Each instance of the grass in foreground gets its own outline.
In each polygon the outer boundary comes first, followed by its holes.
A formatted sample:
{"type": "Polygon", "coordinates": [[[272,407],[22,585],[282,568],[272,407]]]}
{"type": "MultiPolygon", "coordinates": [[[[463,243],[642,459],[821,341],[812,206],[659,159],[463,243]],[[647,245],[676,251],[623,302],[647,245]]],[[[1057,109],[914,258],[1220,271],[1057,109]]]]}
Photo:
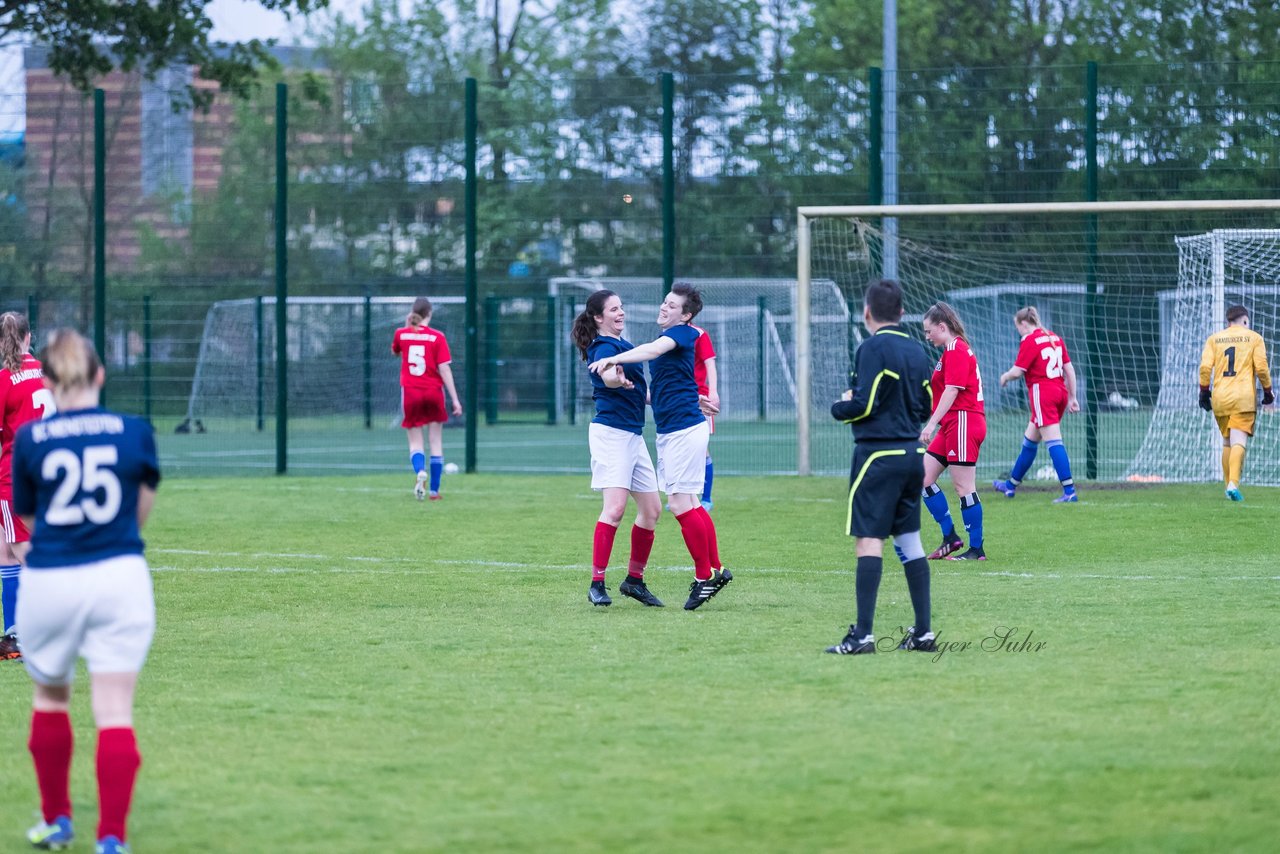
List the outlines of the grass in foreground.
{"type": "MultiPolygon", "coordinates": [[[[1270,850],[1274,826],[1276,570],[1267,540],[1280,491],[1254,488],[1235,506],[1214,485],[1085,491],[1080,506],[1048,506],[1052,494],[987,495],[987,564],[934,564],[935,625],[944,641],[972,644],[935,657],[898,653],[852,658],[823,655],[853,619],[852,544],[842,535],[844,482],[833,479],[725,479],[717,483],[715,516],[733,585],[697,613],[680,610],[691,574],[674,520],[663,517],[648,580],[669,607],[648,610],[615,594],[621,571],[609,572],[614,607],[594,610],[586,603],[591,530],[600,505],[581,477],[453,476],[439,505],[412,501],[409,478],[180,479],[164,483],[147,537],[157,591],[160,630],[140,688],[137,724],[144,757],[131,828],[135,851],[831,851],[848,849],[1270,850]],[[1016,629],[1009,643],[987,640],[1001,627],[1016,629]]],[[[0,668],[0,777],[7,782],[0,851],[18,850],[38,798],[26,748],[30,688],[20,667],[0,668]]],[[[82,689],[73,710],[79,748],[72,778],[79,832],[90,838],[96,817],[90,711],[82,689]]],[[[912,619],[904,582],[891,555],[881,591],[877,632],[890,635],[912,619]]],[[[628,519],[618,537],[614,566],[625,560],[628,519]]],[[[926,515],[926,546],[938,537],[926,515]]]]}

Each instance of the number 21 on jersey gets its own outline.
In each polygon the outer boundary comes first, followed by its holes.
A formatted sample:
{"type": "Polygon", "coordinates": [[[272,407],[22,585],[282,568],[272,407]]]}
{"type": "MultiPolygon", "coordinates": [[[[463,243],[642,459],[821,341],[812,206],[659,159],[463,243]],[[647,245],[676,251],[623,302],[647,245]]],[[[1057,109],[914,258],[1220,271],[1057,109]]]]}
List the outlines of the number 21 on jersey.
{"type": "Polygon", "coordinates": [[[1063,357],[1062,348],[1057,346],[1045,347],[1041,349],[1040,354],[1046,363],[1045,372],[1047,378],[1056,379],[1063,376],[1063,357]]]}

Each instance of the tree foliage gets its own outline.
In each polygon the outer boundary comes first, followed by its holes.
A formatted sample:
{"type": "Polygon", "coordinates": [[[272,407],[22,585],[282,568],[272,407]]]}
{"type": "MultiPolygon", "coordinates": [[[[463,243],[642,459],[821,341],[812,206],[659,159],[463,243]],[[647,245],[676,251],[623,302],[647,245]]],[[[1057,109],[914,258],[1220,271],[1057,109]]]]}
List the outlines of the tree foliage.
{"type": "MultiPolygon", "coordinates": [[[[194,66],[202,78],[218,82],[223,90],[243,98],[254,88],[257,67],[274,62],[268,52],[269,43],[258,40],[229,45],[210,40],[212,25],[206,11],[211,0],[152,0],[148,2],[116,2],[112,0],[46,0],[39,2],[0,0],[0,34],[21,34],[49,47],[49,67],[85,91],[92,87],[95,80],[113,70],[138,71],[149,77],[171,65],[194,66]]],[[[262,7],[291,15],[308,13],[328,6],[328,0],[257,0],[262,7]]],[[[188,86],[186,94],[194,105],[207,106],[214,94],[188,86]]]]}

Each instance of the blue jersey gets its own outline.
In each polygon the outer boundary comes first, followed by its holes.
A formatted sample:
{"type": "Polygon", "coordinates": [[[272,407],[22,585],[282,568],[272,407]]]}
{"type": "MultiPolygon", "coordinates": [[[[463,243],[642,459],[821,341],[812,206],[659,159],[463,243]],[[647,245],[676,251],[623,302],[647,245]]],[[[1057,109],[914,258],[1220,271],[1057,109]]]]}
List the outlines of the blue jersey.
{"type": "Polygon", "coordinates": [[[700,334],[699,330],[687,324],[679,324],[661,333],[675,341],[677,347],[649,362],[652,387],[652,406],[657,432],[665,434],[685,429],[706,420],[698,407],[698,391],[694,373],[695,359],[695,344],[700,334]]]}
{"type": "Polygon", "coordinates": [[[19,515],[36,516],[26,565],[33,570],[86,564],[118,556],[144,552],[137,516],[140,485],[155,488],[160,478],[153,430],[145,421],[95,408],[57,414],[45,420],[25,424],[16,435],[13,457],[13,507],[19,515]]]}
{"type": "MultiPolygon", "coordinates": [[[[645,420],[646,382],[642,363],[622,365],[626,378],[634,384],[634,389],[609,388],[597,374],[589,374],[593,389],[593,398],[597,412],[593,422],[642,435],[645,420]]],[[[592,362],[619,354],[633,349],[633,345],[626,340],[607,336],[599,336],[588,346],[587,361],[592,362]]]]}

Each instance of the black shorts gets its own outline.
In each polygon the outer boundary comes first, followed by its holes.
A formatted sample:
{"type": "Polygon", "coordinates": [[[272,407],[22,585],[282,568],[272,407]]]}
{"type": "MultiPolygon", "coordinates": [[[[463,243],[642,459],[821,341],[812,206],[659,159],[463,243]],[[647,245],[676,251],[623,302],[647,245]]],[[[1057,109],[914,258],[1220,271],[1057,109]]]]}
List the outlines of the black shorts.
{"type": "Polygon", "coordinates": [[[924,475],[923,457],[924,448],[920,446],[868,448],[858,445],[855,449],[851,469],[846,530],[850,536],[887,539],[891,536],[920,530],[920,506],[924,475]]]}

